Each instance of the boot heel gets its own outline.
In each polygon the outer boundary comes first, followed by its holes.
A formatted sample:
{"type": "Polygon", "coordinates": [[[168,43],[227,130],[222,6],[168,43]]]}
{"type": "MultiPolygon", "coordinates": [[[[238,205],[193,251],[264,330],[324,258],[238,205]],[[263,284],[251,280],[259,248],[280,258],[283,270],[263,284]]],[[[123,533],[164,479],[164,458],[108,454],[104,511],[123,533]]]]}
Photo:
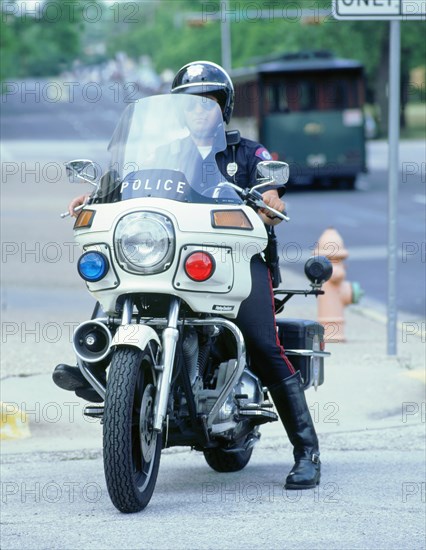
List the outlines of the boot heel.
{"type": "Polygon", "coordinates": [[[318,486],[320,485],[320,480],[319,478],[316,482],[310,485],[306,485],[288,484],[286,483],[284,487],[287,490],[297,490],[314,489],[318,486]]]}

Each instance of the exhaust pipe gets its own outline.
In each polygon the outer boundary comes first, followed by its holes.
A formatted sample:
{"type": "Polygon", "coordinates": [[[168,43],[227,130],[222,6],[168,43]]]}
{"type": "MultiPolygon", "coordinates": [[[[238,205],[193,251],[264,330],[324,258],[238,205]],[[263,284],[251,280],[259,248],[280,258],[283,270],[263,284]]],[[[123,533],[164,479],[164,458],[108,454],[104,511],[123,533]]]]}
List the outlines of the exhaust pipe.
{"type": "Polygon", "coordinates": [[[98,362],[109,355],[112,341],[112,335],[109,329],[101,322],[95,320],[91,320],[82,323],[75,329],[73,337],[73,347],[77,357],[85,362],[90,363],[98,362]]]}

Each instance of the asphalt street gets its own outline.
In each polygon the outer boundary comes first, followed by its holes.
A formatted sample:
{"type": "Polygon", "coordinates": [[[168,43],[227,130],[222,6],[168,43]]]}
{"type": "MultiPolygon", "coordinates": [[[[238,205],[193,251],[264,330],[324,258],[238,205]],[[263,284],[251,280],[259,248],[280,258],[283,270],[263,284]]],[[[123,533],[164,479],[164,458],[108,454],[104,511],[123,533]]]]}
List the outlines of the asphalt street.
{"type": "Polygon", "coordinates": [[[209,471],[201,455],[194,453],[164,453],[155,493],[149,507],[141,514],[123,516],[112,507],[105,489],[101,460],[97,454],[76,456],[71,460],[57,454],[20,461],[20,469],[27,471],[24,483],[15,463],[5,464],[2,471],[3,503],[3,548],[168,549],[219,549],[265,548],[272,549],[391,549],[424,549],[424,525],[421,516],[424,511],[419,490],[422,479],[418,472],[421,450],[411,450],[404,463],[406,485],[401,484],[399,455],[402,449],[385,450],[378,447],[366,458],[357,450],[327,452],[326,480],[317,490],[292,492],[283,490],[282,449],[266,448],[259,449],[248,468],[231,476],[209,471]],[[372,473],[365,484],[366,472],[372,473]],[[377,464],[372,470],[372,460],[377,464]]]}
{"type": "MultiPolygon", "coordinates": [[[[388,183],[386,167],[387,150],[385,142],[368,142],[369,173],[359,176],[356,191],[290,189],[284,197],[291,220],[288,224],[279,226],[277,233],[280,241],[282,265],[294,270],[300,270],[307,257],[312,254],[321,235],[326,228],[333,227],[340,233],[349,254],[346,263],[348,281],[358,281],[365,292],[365,299],[373,307],[386,313],[388,272],[388,183]]],[[[397,239],[397,304],[401,320],[407,321],[418,317],[424,319],[426,314],[426,244],[425,239],[426,217],[426,144],[422,142],[402,142],[400,146],[401,164],[419,167],[416,176],[401,172],[398,196],[397,239]]]]}
{"type": "MultiPolygon", "coordinates": [[[[347,311],[346,343],[325,346],[332,354],[326,362],[326,382],[316,392],[310,389],[305,394],[319,437],[323,464],[321,485],[315,490],[296,492],[282,490],[282,480],[291,467],[291,448],[279,422],[261,427],[262,437],[247,468],[234,474],[219,474],[210,470],[201,454],[186,448],[171,448],[162,453],[158,482],[151,502],[143,513],[122,516],[112,505],[106,490],[102,459],[102,428],[96,420],[84,419],[82,412],[84,404],[70,392],[62,391],[51,383],[50,373],[55,360],[66,359],[70,344],[64,340],[53,346],[45,341],[10,339],[4,347],[7,363],[19,361],[16,373],[31,362],[32,357],[44,362],[44,374],[8,377],[2,380],[2,400],[27,411],[31,433],[29,438],[2,442],[1,491],[2,508],[1,545],[4,549],[144,548],[155,549],[179,548],[228,549],[253,548],[336,550],[425,549],[425,423],[424,382],[419,376],[424,368],[424,343],[419,337],[399,338],[399,356],[394,358],[385,356],[385,327],[365,313],[354,308],[347,311]]],[[[313,299],[298,298],[288,304],[287,316],[314,318],[316,306],[313,299]]],[[[291,274],[289,283],[296,288],[302,282],[291,274]]]]}

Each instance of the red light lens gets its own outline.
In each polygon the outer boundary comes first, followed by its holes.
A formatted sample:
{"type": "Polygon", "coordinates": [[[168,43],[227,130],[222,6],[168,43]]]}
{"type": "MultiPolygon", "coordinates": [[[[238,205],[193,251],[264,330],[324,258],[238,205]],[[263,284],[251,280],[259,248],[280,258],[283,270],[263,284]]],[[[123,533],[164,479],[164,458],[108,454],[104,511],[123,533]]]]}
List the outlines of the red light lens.
{"type": "Polygon", "coordinates": [[[202,252],[195,252],[186,258],[185,263],[185,271],[189,278],[195,281],[201,282],[206,280],[213,274],[215,266],[213,258],[209,254],[202,252]]]}

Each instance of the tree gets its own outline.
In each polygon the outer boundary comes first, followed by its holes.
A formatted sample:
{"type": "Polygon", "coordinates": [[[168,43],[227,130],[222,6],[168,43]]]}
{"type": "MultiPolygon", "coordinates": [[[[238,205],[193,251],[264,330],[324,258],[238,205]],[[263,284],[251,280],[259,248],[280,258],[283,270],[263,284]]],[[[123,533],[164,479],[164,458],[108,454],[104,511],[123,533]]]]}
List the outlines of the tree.
{"type": "MultiPolygon", "coordinates": [[[[387,89],[389,66],[388,50],[389,46],[389,21],[338,21],[328,16],[317,25],[306,25],[301,19],[277,18],[262,19],[247,16],[247,9],[253,9],[263,4],[233,0],[230,3],[230,10],[241,10],[239,20],[231,13],[232,55],[233,68],[245,66],[255,58],[281,52],[285,53],[303,50],[329,50],[341,57],[358,59],[364,64],[368,96],[377,104],[377,110],[383,133],[387,132],[387,112],[388,106],[387,89]]],[[[205,17],[203,23],[203,3],[181,0],[173,2],[156,2],[147,15],[148,5],[141,3],[138,11],[142,16],[139,25],[129,25],[120,35],[111,37],[107,46],[111,54],[119,50],[125,51],[134,58],[144,54],[150,55],[158,72],[166,68],[176,69],[188,61],[199,58],[207,59],[221,63],[220,42],[220,23],[205,17]],[[199,12],[201,25],[196,27],[185,24],[184,14],[191,11],[199,12]],[[175,23],[180,18],[180,27],[175,23]]],[[[402,74],[405,85],[402,104],[402,114],[405,103],[409,98],[407,91],[413,91],[409,84],[409,71],[414,67],[424,64],[426,49],[422,22],[402,22],[402,74]]],[[[208,11],[220,13],[224,3],[208,2],[208,11]]],[[[283,6],[280,11],[285,15],[287,3],[274,2],[267,5],[283,6]]],[[[321,7],[326,8],[331,2],[322,2],[321,7]]],[[[291,3],[293,9],[297,4],[291,3]]]]}
{"type": "MultiPolygon", "coordinates": [[[[10,9],[6,11],[3,5],[1,28],[2,32],[2,67],[1,78],[36,76],[48,76],[57,74],[71,64],[73,60],[81,54],[81,37],[83,29],[82,20],[82,3],[78,0],[67,0],[66,4],[56,0],[50,0],[47,4],[37,3],[39,14],[28,14],[22,8],[22,2],[20,11],[10,9]]],[[[12,4],[8,2],[9,9],[12,4]]]]}
{"type": "Polygon", "coordinates": [[[16,43],[14,39],[14,35],[13,30],[9,24],[2,18],[0,21],[0,83],[12,73],[14,65],[14,60],[16,53],[16,43]]]}

